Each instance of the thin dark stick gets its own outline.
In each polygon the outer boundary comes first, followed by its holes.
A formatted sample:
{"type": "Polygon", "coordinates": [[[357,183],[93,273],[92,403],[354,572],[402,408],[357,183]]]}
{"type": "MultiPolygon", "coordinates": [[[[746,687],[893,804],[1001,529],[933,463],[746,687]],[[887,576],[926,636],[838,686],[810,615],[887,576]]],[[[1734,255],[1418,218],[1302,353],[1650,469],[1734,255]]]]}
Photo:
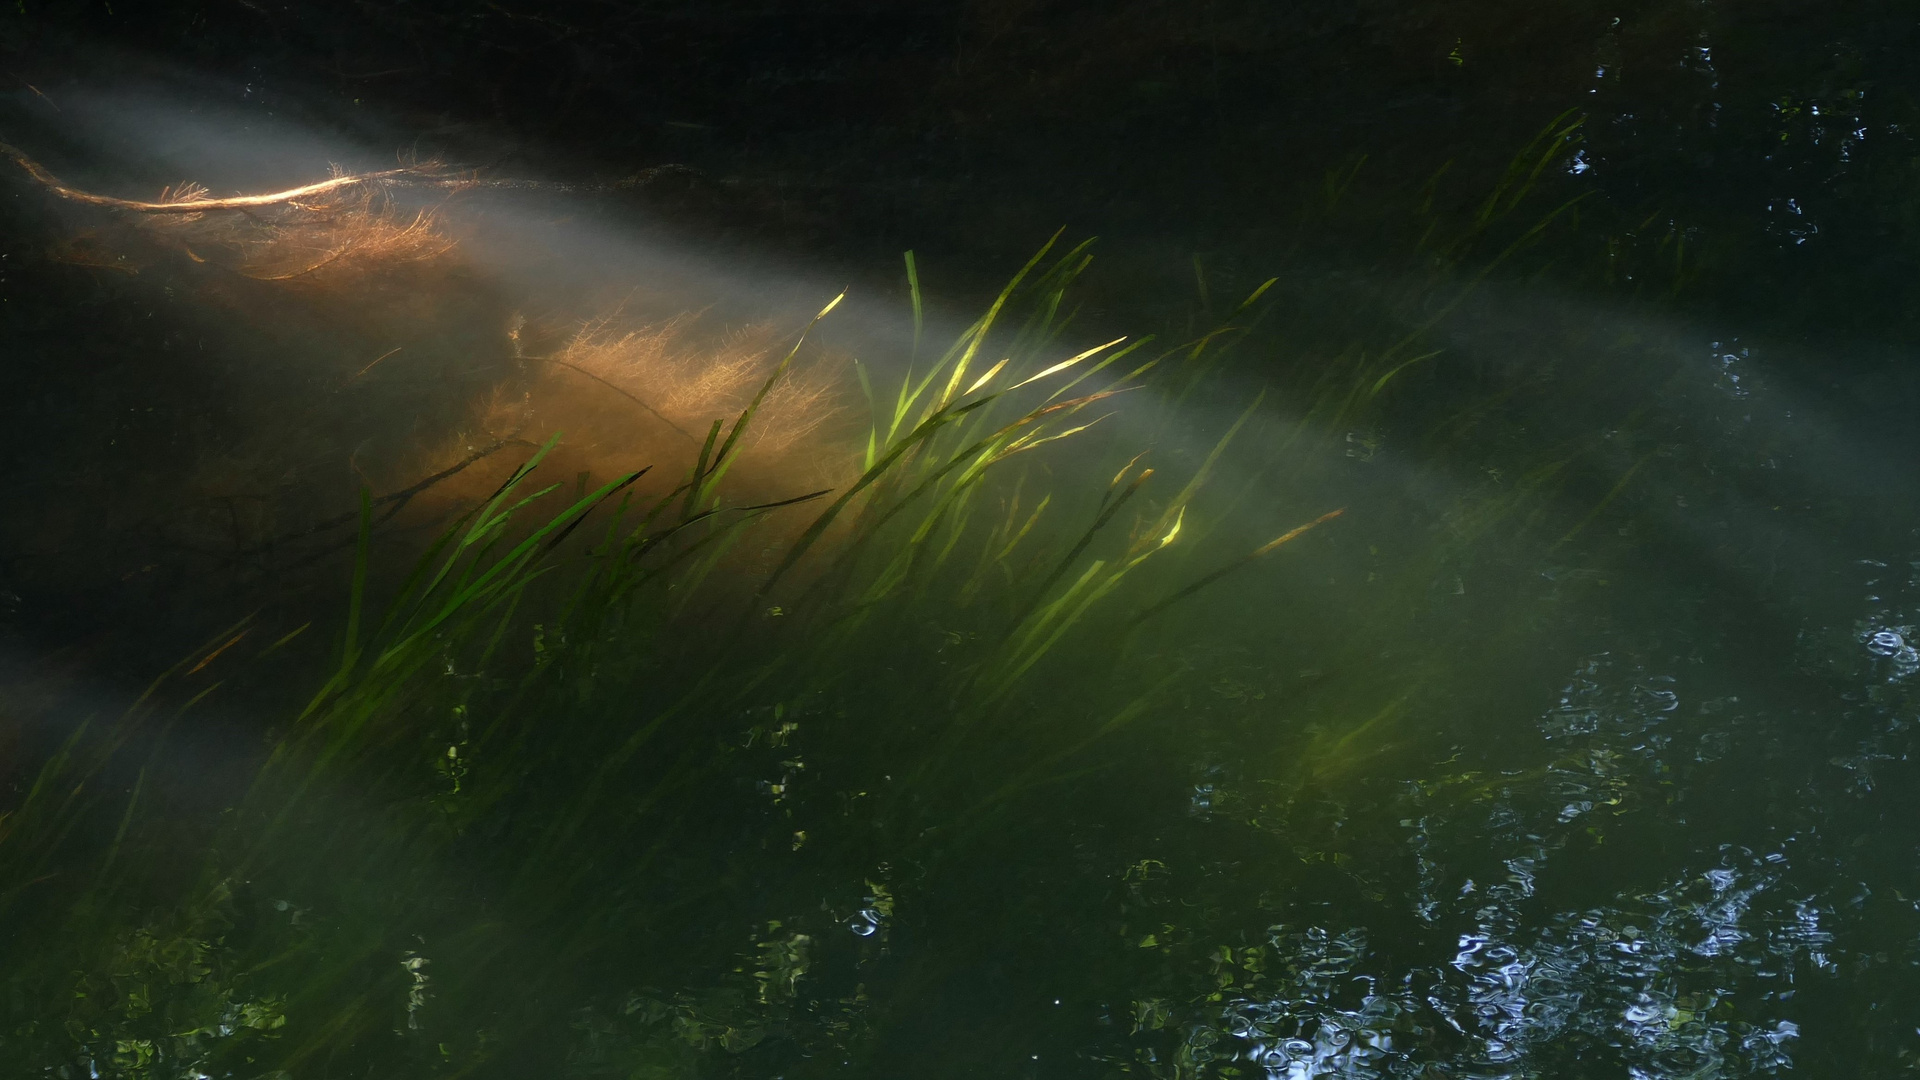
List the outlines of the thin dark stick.
{"type": "Polygon", "coordinates": [[[564,367],[594,380],[622,395],[686,438],[696,446],[701,445],[701,440],[670,420],[643,400],[621,387],[592,372],[570,362],[553,357],[531,356],[521,355],[517,359],[544,362],[564,367]]]}
{"type": "MultiPolygon", "coordinates": [[[[378,506],[405,501],[498,451],[513,442],[524,444],[524,440],[502,440],[472,453],[464,459],[405,488],[374,498],[370,505],[378,506]]],[[[361,513],[357,510],[312,525],[302,531],[285,536],[267,546],[302,538],[359,520],[361,513]]],[[[390,513],[380,520],[392,517],[390,513]]]]}

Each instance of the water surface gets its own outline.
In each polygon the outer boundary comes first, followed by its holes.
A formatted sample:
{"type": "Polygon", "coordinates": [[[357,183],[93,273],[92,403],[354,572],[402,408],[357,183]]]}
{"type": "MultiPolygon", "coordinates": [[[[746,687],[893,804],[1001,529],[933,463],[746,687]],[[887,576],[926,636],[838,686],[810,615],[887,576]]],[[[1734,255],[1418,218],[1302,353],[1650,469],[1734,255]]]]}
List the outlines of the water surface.
{"type": "MultiPolygon", "coordinates": [[[[500,43],[484,19],[455,36],[447,82],[402,80],[385,100],[299,66],[228,79],[246,47],[218,34],[205,69],[149,58],[134,78],[80,46],[7,102],[7,137],[77,186],[145,199],[163,182],[253,192],[387,163],[402,144],[479,171],[385,190],[400,221],[429,208],[446,249],[340,273],[276,276],[276,253],[82,208],[9,175],[2,296],[15,506],[2,529],[9,731],[0,901],[26,932],[5,947],[0,1073],[39,1077],[623,1076],[1708,1077],[1893,1074],[1920,1053],[1920,825],[1910,798],[1920,634],[1913,458],[1911,144],[1903,20],[1866,11],[1792,19],[1698,4],[1522,16],[1497,4],[1268,15],[1220,4],[1205,19],[1144,5],[1103,22],[1044,5],[874,31],[943,74],[920,84],[849,44],[838,67],[756,15],[681,33],[762,73],[746,90],[693,80],[677,99],[620,65],[577,68],[649,102],[632,136],[561,109],[542,145],[506,99],[435,128],[418,111],[484,83],[533,85],[472,59],[500,43]],[[1017,294],[961,387],[1006,354],[1016,378],[1117,337],[1156,336],[1083,392],[1166,350],[1159,366],[1053,428],[1099,423],[1003,461],[921,535],[905,513],[867,549],[844,520],[789,572],[782,553],[868,466],[868,428],[1062,222],[1048,259],[1103,233],[1045,341],[1015,334],[1045,295],[1017,294]],[[380,676],[373,618],[348,631],[357,547],[370,611],[403,589],[411,562],[559,430],[526,523],[649,463],[634,495],[661,497],[699,466],[708,421],[736,416],[812,314],[846,289],[758,426],[715,503],[665,502],[680,568],[602,610],[613,503],[599,504],[521,602],[426,632],[405,678],[380,676]],[[812,85],[897,88],[905,104],[813,109],[812,85]],[[1183,588],[1333,510],[1342,513],[1163,608],[1183,588]],[[1114,71],[1032,68],[1029,60],[1111,45],[1114,71]],[[657,169],[673,157],[713,201],[664,199],[657,169]],[[727,532],[741,506],[833,489],[727,532]],[[915,247],[921,313],[893,250],[915,247]],[[151,677],[179,662],[151,707],[131,704],[151,677]]],[[[302,57],[316,25],[296,10],[278,50],[302,57]]],[[[357,30],[377,53],[431,26],[357,30]]]]}

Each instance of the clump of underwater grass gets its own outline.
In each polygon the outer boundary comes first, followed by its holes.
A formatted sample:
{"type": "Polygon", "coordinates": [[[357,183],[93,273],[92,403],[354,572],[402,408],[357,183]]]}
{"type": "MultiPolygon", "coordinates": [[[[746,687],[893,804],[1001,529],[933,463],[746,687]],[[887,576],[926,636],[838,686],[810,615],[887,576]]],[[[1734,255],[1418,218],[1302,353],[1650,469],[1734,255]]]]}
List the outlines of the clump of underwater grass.
{"type": "MultiPolygon", "coordinates": [[[[165,846],[170,827],[127,803],[116,873],[129,882],[182,858],[194,868],[118,922],[69,922],[43,910],[48,932],[14,960],[15,983],[51,1001],[82,988],[102,1009],[27,1008],[1,1044],[33,1070],[114,1068],[127,1075],[391,1075],[668,1074],[716,1047],[748,1067],[774,1053],[857,1053],[873,969],[819,897],[859,882],[876,928],[900,889],[936,889],[940,868],[1028,794],[1088,766],[1088,751],[1150,711],[1168,674],[1124,672],[1124,629],[1240,565],[1171,591],[1135,588],[1140,568],[1180,541],[1194,499],[1257,400],[1179,488],[1138,514],[1152,471],[1135,458],[1113,473],[1084,525],[1051,529],[1052,491],[1030,505],[1029,477],[1009,471],[1097,424],[1100,410],[1155,373],[1137,341],[1064,349],[1067,291],[1089,262],[1085,244],[1056,255],[1049,243],[948,350],[878,395],[860,474],[846,489],[742,506],[728,502],[726,480],[802,347],[797,341],[732,423],[713,422],[687,475],[665,495],[636,496],[637,470],[535,515],[564,486],[537,482],[551,442],[437,541],[376,610],[369,565],[374,506],[363,498],[361,537],[336,665],[304,710],[284,727],[247,791],[182,850],[165,846]],[[745,594],[702,586],[774,513],[812,515],[745,594]],[[920,879],[888,885],[883,867],[912,865],[920,879]]],[[[60,847],[59,802],[96,765],[68,754],[22,808],[37,850],[60,847]]],[[[100,892],[94,910],[111,913],[117,893],[100,892]]]]}
{"type": "MultiPolygon", "coordinates": [[[[636,323],[619,308],[566,328],[539,327],[517,314],[509,323],[508,337],[518,377],[497,385],[476,404],[469,426],[454,433],[420,464],[427,469],[471,455],[474,444],[507,443],[529,430],[566,430],[571,437],[546,457],[543,468],[563,474],[618,475],[637,460],[654,466],[637,492],[658,495],[673,475],[692,469],[713,416],[738,414],[758,394],[787,347],[774,326],[756,325],[708,333],[693,313],[653,323],[636,323]]],[[[850,454],[840,431],[846,410],[832,361],[789,366],[769,391],[735,449],[735,497],[772,498],[784,493],[827,486],[849,466],[850,454]]],[[[433,493],[432,501],[444,508],[470,503],[505,477],[478,471],[433,493]]]]}

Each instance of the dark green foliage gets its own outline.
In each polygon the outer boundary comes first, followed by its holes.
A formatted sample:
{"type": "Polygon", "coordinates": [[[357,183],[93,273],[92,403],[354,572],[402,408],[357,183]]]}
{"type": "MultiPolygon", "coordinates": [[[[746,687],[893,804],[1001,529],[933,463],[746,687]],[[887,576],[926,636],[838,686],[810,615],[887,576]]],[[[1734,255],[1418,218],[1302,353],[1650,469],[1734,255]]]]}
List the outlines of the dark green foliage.
{"type": "MultiPolygon", "coordinates": [[[[624,476],[555,510],[538,451],[495,494],[438,538],[397,586],[368,571],[375,508],[365,499],[349,604],[333,672],[216,812],[185,813],[173,743],[150,734],[159,704],[192,722],[194,700],[173,701],[164,682],[129,715],[82,727],[45,767],[0,834],[6,917],[35,930],[10,942],[5,1075],[181,1076],[678,1075],[883,1051],[886,1009],[910,1009],[925,973],[885,960],[897,890],[936,895],[1039,800],[1109,766],[1101,751],[1165,696],[1168,676],[1129,670],[1124,614],[1148,603],[1141,568],[1173,544],[1225,441],[1178,487],[1137,502],[1153,470],[1122,468],[1070,546],[1013,471],[1090,428],[1099,408],[1156,371],[1121,341],[1063,356],[1064,297],[1088,256],[1048,246],[941,358],[908,373],[890,405],[876,409],[865,471],[850,488],[760,505],[728,504],[723,480],[759,402],[711,433],[691,476],[667,495],[636,501],[624,476]],[[161,793],[118,796],[108,778],[127,769],[169,775],[161,793]]],[[[244,653],[262,647],[243,624],[180,665],[196,675],[221,656],[245,678],[244,653]]]]}

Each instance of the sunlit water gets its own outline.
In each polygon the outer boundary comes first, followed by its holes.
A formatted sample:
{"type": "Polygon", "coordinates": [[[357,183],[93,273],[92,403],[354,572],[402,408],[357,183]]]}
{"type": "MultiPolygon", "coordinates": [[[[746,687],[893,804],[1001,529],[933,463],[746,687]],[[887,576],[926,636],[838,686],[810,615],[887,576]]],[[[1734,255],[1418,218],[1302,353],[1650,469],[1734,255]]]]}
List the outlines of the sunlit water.
{"type": "MultiPolygon", "coordinates": [[[[1138,654],[1186,674],[1139,727],[1010,818],[935,820],[900,834],[859,785],[892,783],[888,753],[840,731],[834,704],[716,719],[716,741],[745,747],[688,799],[693,820],[667,839],[656,893],[527,922],[527,942],[577,921],[625,925],[655,966],[613,971],[571,956],[577,982],[527,990],[558,1023],[540,1053],[476,1067],[500,1075],[853,1075],[1705,1078],[1783,1074],[1890,1075],[1920,1054],[1920,823],[1911,791],[1920,657],[1920,547],[1900,373],[1838,384],[1821,377],[1820,345],[1777,343],[1768,324],[1701,325],[1657,306],[1492,280],[1430,332],[1445,354],[1389,407],[1305,438],[1307,401],[1277,391],[1270,415],[1236,442],[1193,529],[1234,552],[1338,506],[1345,517],[1176,613],[1138,654]]],[[[476,261],[432,318],[470,333],[353,406],[314,406],[340,428],[311,436],[329,454],[389,439],[388,488],[466,430],[463,409],[511,373],[525,309],[567,327],[628,299],[654,320],[697,308],[785,327],[839,291],[786,264],[746,267],[570,212],[569,192],[477,193],[447,219],[476,261]]],[[[443,882],[465,856],[314,896],[254,896],[253,935],[355,923],[352,895],[420,895],[420,924],[372,927],[393,1008],[384,1076],[454,1074],[453,1033],[500,1027],[500,1001],[443,994],[430,925],[484,909],[498,881],[443,882]]],[[[1260,380],[1243,368],[1212,392],[1120,410],[1098,448],[1151,447],[1167,470],[1192,469],[1260,380]]],[[[273,1005],[233,991],[229,1018],[143,1059],[132,1038],[77,1031],[72,1061],[30,1075],[252,1076],[241,1063],[207,1074],[196,1055],[245,1029],[271,1031],[273,1005]]],[[[254,431],[333,374],[326,344],[275,358],[309,381],[247,373],[242,427],[254,431]]],[[[340,453],[275,490],[285,528],[351,508],[352,478],[340,453]]],[[[911,332],[900,308],[863,298],[833,350],[896,356],[911,332]]],[[[582,472],[635,449],[606,433],[626,421],[556,396],[533,423],[585,423],[582,472]]],[[[9,584],[21,651],[56,638],[58,591],[25,579],[9,584]]],[[[196,559],[142,537],[136,514],[105,577],[196,559]]],[[[904,684],[943,664],[937,643],[958,626],[935,627],[883,663],[904,684]]],[[[223,593],[203,559],[174,588],[236,610],[278,564],[223,593]]],[[[351,320],[317,301],[313,342],[356,334],[351,320]]],[[[340,595],[316,586],[273,602],[324,614],[340,595]]],[[[1012,767],[975,745],[955,773],[1012,767]]],[[[46,1019],[14,1033],[23,1045],[59,1032],[46,1019]]],[[[1047,693],[1071,697],[1075,672],[1054,669],[1047,693]]],[[[157,303],[138,284],[97,303],[157,303]]],[[[972,316],[936,310],[942,338],[972,316]]],[[[161,760],[185,789],[195,762],[161,760]]],[[[238,331],[223,356],[256,351],[238,331]]],[[[103,496],[75,478],[76,504],[103,496]]],[[[336,1075],[307,1060],[291,1076],[336,1075]]]]}

